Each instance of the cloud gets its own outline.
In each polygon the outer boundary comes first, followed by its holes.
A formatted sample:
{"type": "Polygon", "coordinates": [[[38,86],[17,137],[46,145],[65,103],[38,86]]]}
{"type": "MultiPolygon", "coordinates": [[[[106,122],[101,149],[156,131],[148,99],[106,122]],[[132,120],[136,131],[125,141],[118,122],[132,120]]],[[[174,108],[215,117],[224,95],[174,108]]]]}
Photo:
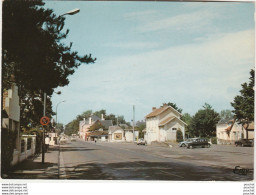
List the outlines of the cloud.
{"type": "Polygon", "coordinates": [[[107,44],[103,45],[106,47],[110,47],[124,49],[150,49],[155,48],[159,46],[159,43],[155,42],[128,42],[126,43],[107,44]]]}
{"type": "Polygon", "coordinates": [[[154,10],[144,10],[146,11],[141,11],[135,12],[125,13],[124,16],[125,19],[137,19],[148,18],[150,16],[157,14],[158,12],[154,10]]]}
{"type": "Polygon", "coordinates": [[[155,31],[173,28],[173,30],[188,30],[188,32],[202,30],[203,27],[208,26],[210,25],[211,21],[217,17],[219,16],[216,12],[208,11],[194,11],[196,12],[182,14],[174,16],[151,21],[143,25],[137,27],[137,31],[140,32],[146,32],[155,31]]]}
{"type": "MultiPolygon", "coordinates": [[[[81,111],[76,111],[79,113],[87,109],[91,109],[96,110],[102,108],[107,108],[108,112],[118,112],[125,115],[126,119],[132,117],[123,110],[129,110],[132,104],[140,108],[138,119],[143,118],[150,110],[152,106],[158,106],[162,103],[168,101],[172,101],[183,108],[184,112],[192,112],[200,108],[206,102],[210,103],[215,109],[226,108],[237,94],[242,83],[247,81],[249,76],[249,70],[253,67],[254,51],[254,29],[239,32],[222,34],[209,37],[202,42],[170,47],[169,48],[119,57],[115,57],[78,71],[70,83],[70,87],[63,90],[62,97],[72,104],[73,99],[75,98],[74,106],[79,102],[81,111]]],[[[71,106],[70,109],[76,109],[71,106]]]]}

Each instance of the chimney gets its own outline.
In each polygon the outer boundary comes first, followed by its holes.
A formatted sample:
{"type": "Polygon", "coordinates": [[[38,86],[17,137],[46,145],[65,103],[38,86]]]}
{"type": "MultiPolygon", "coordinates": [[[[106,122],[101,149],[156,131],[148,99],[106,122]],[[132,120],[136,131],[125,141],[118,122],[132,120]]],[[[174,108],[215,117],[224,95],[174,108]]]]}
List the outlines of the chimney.
{"type": "Polygon", "coordinates": [[[104,117],[103,113],[102,115],[101,113],[101,120],[105,120],[104,117]]]}
{"type": "Polygon", "coordinates": [[[93,118],[89,117],[89,125],[93,124],[92,123],[92,119],[93,118]]]}
{"type": "Polygon", "coordinates": [[[156,107],[152,107],[152,111],[156,110],[156,107]]]}
{"type": "Polygon", "coordinates": [[[167,107],[168,106],[165,102],[163,105],[163,107],[167,107]]]}

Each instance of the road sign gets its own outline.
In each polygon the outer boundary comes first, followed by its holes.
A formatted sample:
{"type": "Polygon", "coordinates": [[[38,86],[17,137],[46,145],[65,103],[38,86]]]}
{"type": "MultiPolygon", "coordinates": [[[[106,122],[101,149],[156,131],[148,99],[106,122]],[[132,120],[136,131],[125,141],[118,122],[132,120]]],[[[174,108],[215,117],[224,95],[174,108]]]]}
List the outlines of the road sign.
{"type": "Polygon", "coordinates": [[[48,125],[50,121],[51,120],[47,117],[45,116],[40,119],[40,123],[43,125],[48,125]]]}

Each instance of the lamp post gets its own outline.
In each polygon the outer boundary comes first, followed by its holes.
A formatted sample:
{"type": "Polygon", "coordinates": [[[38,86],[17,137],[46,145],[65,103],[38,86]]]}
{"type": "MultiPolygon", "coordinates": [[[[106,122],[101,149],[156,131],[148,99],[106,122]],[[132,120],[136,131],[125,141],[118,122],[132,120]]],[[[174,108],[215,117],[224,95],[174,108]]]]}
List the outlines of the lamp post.
{"type": "MultiPolygon", "coordinates": [[[[43,140],[42,149],[42,162],[44,165],[45,151],[45,129],[43,126],[43,138],[42,142],[43,140]]],[[[61,15],[61,16],[68,15],[73,15],[79,12],[81,10],[77,8],[77,9],[72,10],[61,15]]],[[[44,109],[43,116],[46,116],[46,97],[47,99],[46,95],[46,92],[44,92],[44,109]]],[[[57,119],[57,114],[56,117],[57,119]]]]}

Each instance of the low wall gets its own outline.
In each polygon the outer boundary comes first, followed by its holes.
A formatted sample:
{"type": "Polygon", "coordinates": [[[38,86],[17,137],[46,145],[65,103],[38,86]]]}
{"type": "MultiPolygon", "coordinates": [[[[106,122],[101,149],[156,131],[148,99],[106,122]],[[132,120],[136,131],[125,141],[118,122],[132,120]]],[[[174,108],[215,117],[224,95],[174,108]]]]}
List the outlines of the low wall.
{"type": "Polygon", "coordinates": [[[21,162],[31,156],[35,154],[36,140],[36,135],[22,135],[20,138],[19,144],[19,148],[14,150],[13,157],[13,162],[12,160],[11,165],[15,165],[20,162],[21,162]],[[30,137],[31,138],[31,145],[30,147],[28,141],[30,137]],[[22,141],[23,140],[25,141],[22,141]]]}

